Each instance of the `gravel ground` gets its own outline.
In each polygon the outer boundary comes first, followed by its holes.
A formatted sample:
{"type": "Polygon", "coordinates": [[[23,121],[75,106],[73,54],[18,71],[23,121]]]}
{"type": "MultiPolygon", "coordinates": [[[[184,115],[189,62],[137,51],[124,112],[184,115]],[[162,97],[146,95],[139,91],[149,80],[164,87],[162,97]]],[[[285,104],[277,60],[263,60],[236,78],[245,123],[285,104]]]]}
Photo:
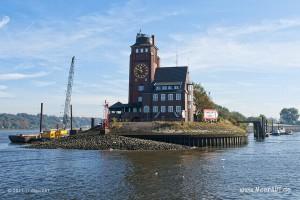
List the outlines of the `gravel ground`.
{"type": "Polygon", "coordinates": [[[64,149],[74,149],[95,150],[109,150],[113,149],[120,150],[178,150],[189,149],[190,147],[179,145],[153,141],[149,140],[145,140],[114,135],[100,135],[97,133],[90,132],[92,133],[85,133],[79,134],[65,138],[56,139],[44,142],[37,142],[30,145],[25,148],[51,149],[61,148],[64,149]]]}

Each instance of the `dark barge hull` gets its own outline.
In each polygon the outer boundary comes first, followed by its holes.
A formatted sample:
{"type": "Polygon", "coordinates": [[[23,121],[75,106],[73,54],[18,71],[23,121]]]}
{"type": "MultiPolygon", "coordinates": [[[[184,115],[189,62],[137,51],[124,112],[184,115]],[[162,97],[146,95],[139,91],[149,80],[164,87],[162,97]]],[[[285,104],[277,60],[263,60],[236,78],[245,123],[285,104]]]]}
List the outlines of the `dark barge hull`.
{"type": "Polygon", "coordinates": [[[37,140],[37,136],[33,136],[19,135],[9,135],[9,138],[12,143],[29,143],[33,141],[36,141],[37,140]]]}

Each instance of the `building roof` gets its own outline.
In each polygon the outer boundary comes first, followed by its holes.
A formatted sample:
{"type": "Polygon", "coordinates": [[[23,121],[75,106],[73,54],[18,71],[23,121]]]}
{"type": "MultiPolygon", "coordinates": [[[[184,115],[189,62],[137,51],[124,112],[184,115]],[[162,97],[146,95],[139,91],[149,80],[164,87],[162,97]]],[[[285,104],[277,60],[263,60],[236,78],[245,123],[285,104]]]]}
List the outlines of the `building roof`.
{"type": "Polygon", "coordinates": [[[123,108],[127,106],[127,104],[123,104],[120,102],[118,102],[109,107],[109,109],[119,109],[123,108]]]}
{"type": "Polygon", "coordinates": [[[188,67],[186,66],[182,66],[178,67],[161,67],[157,68],[155,73],[154,82],[186,82],[187,77],[188,73],[188,67]]]}

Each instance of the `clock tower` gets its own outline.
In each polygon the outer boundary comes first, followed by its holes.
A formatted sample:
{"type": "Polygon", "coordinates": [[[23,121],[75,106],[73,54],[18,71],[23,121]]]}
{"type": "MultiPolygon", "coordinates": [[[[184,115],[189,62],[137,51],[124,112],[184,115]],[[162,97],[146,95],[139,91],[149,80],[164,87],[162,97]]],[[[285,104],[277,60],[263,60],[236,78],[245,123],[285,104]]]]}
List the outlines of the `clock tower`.
{"type": "Polygon", "coordinates": [[[155,39],[153,34],[150,38],[147,34],[137,33],[136,40],[135,44],[131,46],[130,62],[129,71],[129,104],[139,104],[141,107],[145,105],[151,105],[152,95],[152,81],[153,83],[156,68],[158,68],[160,64],[160,59],[157,53],[158,49],[155,45],[155,39]]]}

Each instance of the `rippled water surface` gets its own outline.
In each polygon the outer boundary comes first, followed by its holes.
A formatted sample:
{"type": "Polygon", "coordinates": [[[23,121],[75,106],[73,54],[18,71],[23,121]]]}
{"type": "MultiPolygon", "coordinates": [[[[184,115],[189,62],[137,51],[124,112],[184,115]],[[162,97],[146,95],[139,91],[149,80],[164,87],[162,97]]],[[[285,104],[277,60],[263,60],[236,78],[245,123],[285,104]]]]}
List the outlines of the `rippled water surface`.
{"type": "Polygon", "coordinates": [[[9,144],[8,135],[17,133],[19,131],[0,131],[0,199],[275,199],[300,199],[300,132],[290,136],[269,137],[265,142],[254,142],[253,135],[249,135],[249,144],[243,147],[222,149],[215,149],[205,148],[200,150],[184,151],[152,152],[93,151],[75,150],[45,150],[25,149],[17,145],[9,144]],[[252,190],[262,189],[258,192],[252,190]]]}

